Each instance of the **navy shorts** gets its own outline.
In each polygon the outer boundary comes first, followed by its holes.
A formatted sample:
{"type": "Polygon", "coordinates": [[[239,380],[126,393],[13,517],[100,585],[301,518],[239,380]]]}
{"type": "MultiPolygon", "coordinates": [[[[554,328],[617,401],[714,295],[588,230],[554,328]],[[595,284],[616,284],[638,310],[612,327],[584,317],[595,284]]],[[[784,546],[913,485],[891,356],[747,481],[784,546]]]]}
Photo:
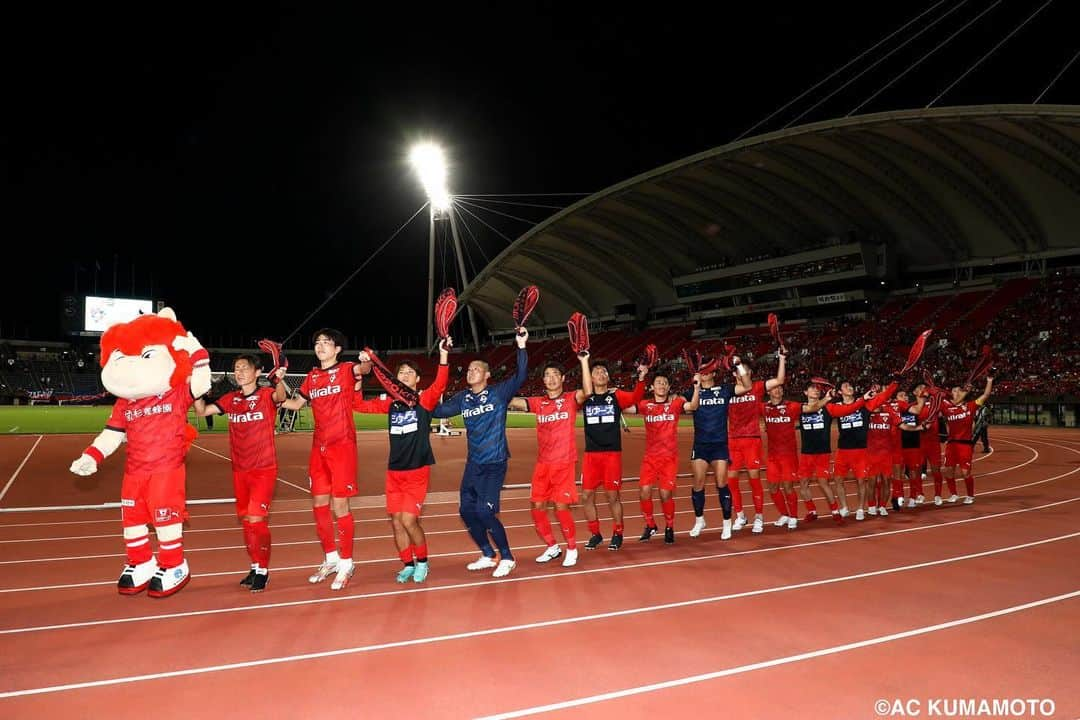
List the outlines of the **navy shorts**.
{"type": "Polygon", "coordinates": [[[728,443],[695,443],[691,451],[690,460],[703,460],[710,464],[715,461],[729,461],[730,457],[728,443]]]}
{"type": "Polygon", "coordinates": [[[500,512],[501,490],[507,473],[507,461],[496,463],[466,463],[460,490],[460,501],[462,505],[472,505],[485,508],[494,513],[500,512]]]}

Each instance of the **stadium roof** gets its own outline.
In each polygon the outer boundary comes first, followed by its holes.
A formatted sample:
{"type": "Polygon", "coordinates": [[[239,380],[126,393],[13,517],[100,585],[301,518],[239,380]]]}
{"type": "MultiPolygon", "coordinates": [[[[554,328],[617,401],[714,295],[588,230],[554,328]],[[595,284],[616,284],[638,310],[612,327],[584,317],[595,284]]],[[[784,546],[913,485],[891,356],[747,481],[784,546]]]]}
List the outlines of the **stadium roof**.
{"type": "Polygon", "coordinates": [[[1080,245],[1080,105],[992,105],[889,112],[820,122],[745,139],[676,161],[605,189],[559,212],[519,237],[476,276],[460,295],[495,329],[507,328],[512,300],[523,285],[536,283],[544,291],[537,324],[558,322],[577,309],[593,317],[609,315],[617,304],[632,303],[648,308],[676,304],[672,278],[727,257],[734,259],[765,253],[786,254],[826,243],[831,238],[885,241],[911,266],[933,266],[980,258],[1025,254],[1080,245]]]}

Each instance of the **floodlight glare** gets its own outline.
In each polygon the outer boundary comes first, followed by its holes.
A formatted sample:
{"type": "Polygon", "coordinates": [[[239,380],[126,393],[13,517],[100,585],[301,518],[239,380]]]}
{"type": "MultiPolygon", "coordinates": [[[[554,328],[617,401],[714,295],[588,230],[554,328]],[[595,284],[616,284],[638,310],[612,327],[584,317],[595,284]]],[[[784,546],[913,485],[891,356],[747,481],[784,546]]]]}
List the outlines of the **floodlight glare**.
{"type": "Polygon", "coordinates": [[[414,146],[410,154],[410,160],[434,208],[439,211],[450,206],[450,196],[446,188],[447,175],[445,159],[442,149],[432,143],[423,143],[414,146]]]}

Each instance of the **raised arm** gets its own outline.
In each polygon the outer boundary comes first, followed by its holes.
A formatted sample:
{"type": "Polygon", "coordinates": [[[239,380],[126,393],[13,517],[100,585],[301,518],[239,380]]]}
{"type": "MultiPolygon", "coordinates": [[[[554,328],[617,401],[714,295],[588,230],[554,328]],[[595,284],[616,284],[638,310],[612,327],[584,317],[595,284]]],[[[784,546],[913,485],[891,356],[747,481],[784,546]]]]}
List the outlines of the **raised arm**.
{"type": "Polygon", "coordinates": [[[582,384],[582,388],[576,391],[575,398],[578,405],[583,405],[586,399],[593,394],[593,387],[589,365],[590,353],[586,350],[579,353],[578,358],[581,366],[582,384]]]}
{"type": "Polygon", "coordinates": [[[786,352],[782,352],[778,351],[778,367],[776,377],[766,380],[765,385],[766,392],[774,387],[785,384],[786,376],[786,352]]]}
{"type": "Polygon", "coordinates": [[[207,403],[203,397],[194,399],[193,407],[197,416],[200,417],[204,417],[221,414],[221,408],[215,403],[207,403]]]}
{"type": "Polygon", "coordinates": [[[447,418],[456,416],[462,413],[465,391],[460,391],[446,401],[439,403],[432,412],[433,417],[438,418],[447,418]]]}
{"type": "Polygon", "coordinates": [[[700,375],[695,373],[693,380],[693,390],[691,398],[683,406],[683,410],[686,412],[693,412],[698,409],[700,402],[700,375]]]}
{"type": "Polygon", "coordinates": [[[865,407],[872,412],[876,411],[879,407],[889,400],[898,387],[898,381],[893,380],[886,388],[873,397],[866,401],[865,407]]]}
{"type": "Polygon", "coordinates": [[[525,412],[529,412],[529,404],[527,398],[518,396],[511,399],[508,405],[509,409],[514,411],[525,412]]]}
{"type": "Polygon", "coordinates": [[[988,374],[986,381],[985,388],[983,392],[975,401],[977,405],[982,406],[989,398],[991,394],[993,383],[993,377],[988,374]]]}

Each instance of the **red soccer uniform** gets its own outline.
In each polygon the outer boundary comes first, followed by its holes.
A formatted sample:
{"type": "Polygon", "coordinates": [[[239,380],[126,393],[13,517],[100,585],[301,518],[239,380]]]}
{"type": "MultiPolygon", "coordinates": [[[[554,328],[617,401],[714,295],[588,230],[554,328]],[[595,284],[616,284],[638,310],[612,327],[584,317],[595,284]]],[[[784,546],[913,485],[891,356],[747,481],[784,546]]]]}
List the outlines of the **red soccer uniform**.
{"type": "Polygon", "coordinates": [[[536,414],[538,448],[537,463],[576,463],[577,453],[575,430],[576,415],[579,406],[576,400],[576,391],[571,391],[553,399],[545,395],[527,398],[529,412],[536,414]]]}
{"type": "Polygon", "coordinates": [[[149,474],[173,470],[182,466],[186,451],[184,433],[187,426],[187,411],[194,401],[189,386],[185,383],[163,394],[137,400],[118,399],[107,422],[105,427],[127,433],[127,455],[125,467],[125,474],[149,474]]]}
{"type": "Polygon", "coordinates": [[[878,475],[890,476],[892,472],[895,438],[902,418],[887,405],[870,414],[867,436],[867,451],[868,473],[872,478],[878,475]]]}
{"type": "Polygon", "coordinates": [[[946,421],[948,430],[948,443],[960,442],[973,443],[973,425],[979,406],[975,401],[971,401],[959,404],[954,404],[949,401],[943,401],[941,411],[946,421]]]}
{"type": "Polygon", "coordinates": [[[679,419],[686,401],[682,396],[670,396],[666,402],[657,402],[653,399],[640,401],[637,406],[638,413],[642,415],[645,423],[646,433],[645,455],[651,457],[676,457],[678,453],[677,442],[677,431],[679,419]]]}
{"type": "Polygon", "coordinates": [[[760,420],[766,393],[764,381],[755,381],[750,391],[744,394],[733,397],[728,401],[728,440],[739,438],[753,438],[760,439],[760,420]]]}
{"type": "Polygon", "coordinates": [[[802,404],[794,401],[784,401],[779,404],[766,403],[762,407],[768,444],[768,456],[770,460],[775,456],[790,456],[793,460],[797,454],[796,447],[796,432],[801,414],[802,404]]]}
{"type": "Polygon", "coordinates": [[[229,392],[212,403],[227,417],[233,470],[244,471],[277,466],[274,438],[274,430],[276,415],[276,406],[272,398],[273,390],[267,387],[259,387],[250,395],[245,395],[239,390],[229,392]]]}
{"type": "Polygon", "coordinates": [[[298,391],[310,404],[314,418],[313,445],[325,447],[341,443],[350,443],[355,445],[356,431],[353,416],[353,406],[355,379],[353,370],[354,364],[350,362],[340,362],[327,369],[315,368],[310,371],[298,391]]]}

